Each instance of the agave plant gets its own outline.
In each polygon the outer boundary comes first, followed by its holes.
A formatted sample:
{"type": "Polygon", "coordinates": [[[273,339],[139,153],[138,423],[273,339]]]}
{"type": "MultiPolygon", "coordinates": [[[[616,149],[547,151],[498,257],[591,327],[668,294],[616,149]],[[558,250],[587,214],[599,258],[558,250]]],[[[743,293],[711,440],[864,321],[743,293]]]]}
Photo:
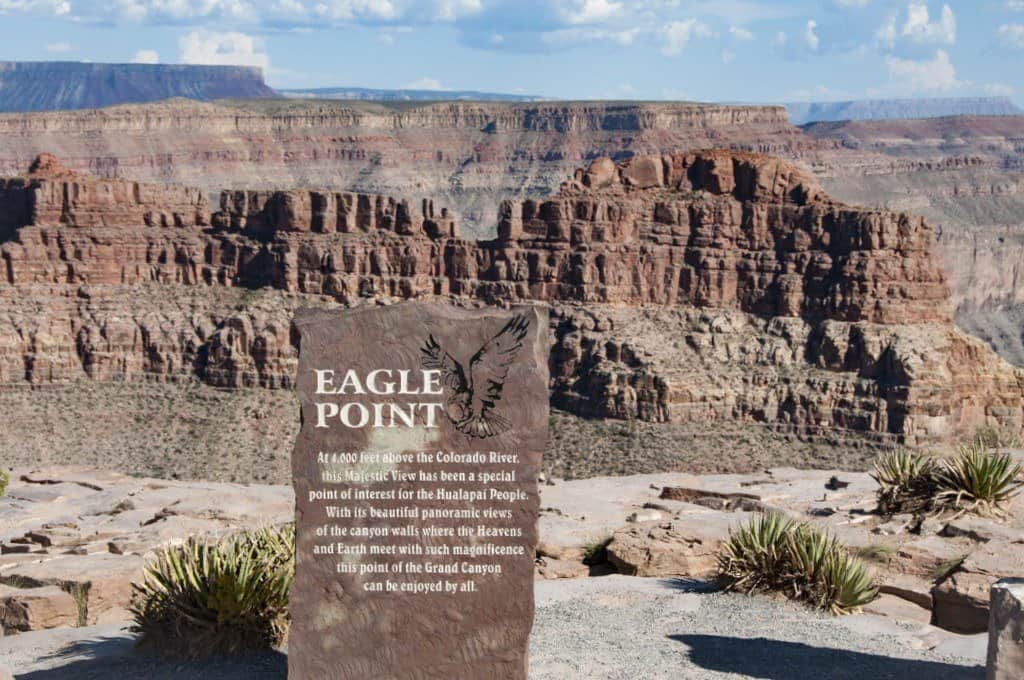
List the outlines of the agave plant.
{"type": "Polygon", "coordinates": [[[878,589],[874,586],[872,577],[863,564],[841,550],[833,550],[826,556],[818,582],[818,606],[829,610],[836,614],[848,614],[858,611],[877,597],[878,589]]]}
{"type": "Polygon", "coordinates": [[[142,584],[133,584],[134,596],[131,609],[135,621],[134,630],[141,634],[140,644],[152,646],[162,652],[196,658],[217,654],[274,647],[281,642],[288,628],[288,595],[294,575],[294,532],[292,526],[247,532],[213,543],[192,539],[182,545],[165,549],[147,569],[142,584]]]}
{"type": "Polygon", "coordinates": [[[1005,516],[1004,506],[1024,487],[1024,477],[1021,464],[1015,463],[1010,454],[991,452],[982,444],[976,442],[960,447],[956,455],[945,462],[936,474],[938,488],[937,503],[960,513],[972,512],[985,515],[1005,516]]]}
{"type": "Polygon", "coordinates": [[[930,510],[935,496],[935,474],[937,467],[934,457],[900,448],[882,455],[876,460],[871,477],[879,484],[878,497],[879,511],[885,514],[893,514],[903,512],[917,513],[930,510]]]}
{"type": "Polygon", "coordinates": [[[871,575],[862,563],[850,556],[834,536],[806,524],[798,524],[779,515],[757,516],[731,533],[719,552],[719,579],[727,589],[739,589],[750,593],[760,590],[774,590],[782,592],[791,598],[807,601],[817,607],[841,614],[854,612],[877,596],[871,575]]]}
{"type": "Polygon", "coordinates": [[[756,515],[747,523],[729,534],[718,555],[719,579],[727,589],[741,590],[750,593],[779,587],[787,581],[789,573],[788,544],[789,534],[796,528],[794,522],[779,514],[756,515]]]}

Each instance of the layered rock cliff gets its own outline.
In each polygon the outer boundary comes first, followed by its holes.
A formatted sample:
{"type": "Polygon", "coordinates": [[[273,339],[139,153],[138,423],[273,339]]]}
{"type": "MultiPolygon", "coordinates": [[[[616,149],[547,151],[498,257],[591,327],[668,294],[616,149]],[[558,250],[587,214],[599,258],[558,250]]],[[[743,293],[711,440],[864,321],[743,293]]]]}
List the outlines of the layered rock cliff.
{"type": "Polygon", "coordinates": [[[493,237],[498,202],[514,196],[540,198],[552,193],[573,170],[599,156],[615,158],[713,146],[735,146],[753,151],[791,155],[817,143],[789,123],[784,108],[670,103],[551,102],[529,103],[443,102],[418,104],[281,100],[215,104],[178,100],[171,102],[88,111],[0,115],[0,174],[18,174],[41,152],[55,152],[69,168],[105,177],[196,185],[207,190],[305,187],[397,195],[418,194],[431,196],[457,212],[467,233],[493,237]]]}
{"type": "Polygon", "coordinates": [[[1024,250],[1024,116],[968,117],[897,121],[866,121],[816,124],[804,128],[821,142],[824,148],[809,162],[830,192],[844,200],[909,211],[925,216],[935,227],[937,251],[949,275],[956,321],[964,328],[988,340],[1002,354],[1019,365],[1024,365],[1024,334],[1018,321],[1024,313],[1024,287],[1021,283],[1021,255],[1024,250]]]}
{"type": "Polygon", "coordinates": [[[461,240],[452,216],[432,202],[329,190],[225,191],[212,215],[202,191],[77,175],[44,158],[28,175],[3,181],[0,212],[24,223],[1,248],[6,318],[0,318],[0,383],[46,385],[85,380],[201,380],[220,387],[290,387],[297,356],[288,330],[290,312],[297,304],[359,304],[364,300],[441,296],[497,304],[521,299],[553,304],[552,400],[570,410],[590,416],[674,422],[707,419],[762,422],[774,428],[816,436],[840,432],[875,440],[917,444],[949,440],[987,422],[1020,429],[1022,417],[1022,376],[983,344],[954,328],[946,279],[932,254],[932,232],[924,220],[902,213],[852,208],[830,199],[810,175],[779,159],[740,152],[709,151],[638,157],[622,163],[598,158],[545,201],[509,201],[501,205],[496,240],[461,240]],[[274,305],[226,304],[223,296],[191,292],[236,287],[281,291],[274,305]]]}
{"type": "Polygon", "coordinates": [[[256,67],[171,64],[123,64],[68,62],[0,62],[0,112],[27,112],[94,108],[131,103],[158,101],[174,97],[185,97],[200,100],[274,97],[278,94],[264,83],[262,70],[256,67]]]}

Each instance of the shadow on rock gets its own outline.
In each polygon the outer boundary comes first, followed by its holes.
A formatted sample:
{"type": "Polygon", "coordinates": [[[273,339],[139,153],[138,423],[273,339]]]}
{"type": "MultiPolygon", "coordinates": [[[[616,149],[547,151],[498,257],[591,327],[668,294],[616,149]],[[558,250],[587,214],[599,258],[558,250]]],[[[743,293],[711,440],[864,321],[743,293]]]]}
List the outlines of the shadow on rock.
{"type": "Polygon", "coordinates": [[[982,680],[985,676],[984,667],[920,660],[896,658],[865,653],[762,638],[749,639],[712,635],[681,635],[667,636],[690,647],[689,659],[692,663],[708,670],[741,675],[764,680],[806,680],[812,678],[824,680],[902,680],[907,679],[950,680],[982,680]]]}

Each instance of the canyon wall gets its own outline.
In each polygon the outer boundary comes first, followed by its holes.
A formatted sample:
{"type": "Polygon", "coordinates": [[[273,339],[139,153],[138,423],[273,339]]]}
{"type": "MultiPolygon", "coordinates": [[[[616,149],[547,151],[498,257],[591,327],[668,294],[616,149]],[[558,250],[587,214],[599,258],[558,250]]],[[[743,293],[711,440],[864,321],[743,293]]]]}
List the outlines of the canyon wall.
{"type": "Polygon", "coordinates": [[[1024,366],[1024,332],[1018,320],[1024,316],[1024,289],[1021,266],[1024,249],[1024,116],[964,117],[925,120],[865,121],[814,124],[804,128],[822,144],[822,150],[808,163],[830,192],[843,200],[921,214],[935,226],[937,250],[949,275],[956,320],[960,326],[990,342],[1004,357],[1024,366]]]}
{"type": "Polygon", "coordinates": [[[851,207],[832,200],[809,174],[776,158],[727,150],[636,157],[622,163],[599,157],[546,200],[509,200],[500,205],[497,238],[479,241],[460,239],[453,216],[430,201],[333,190],[223,191],[213,213],[202,190],[83,176],[43,157],[26,176],[3,181],[0,202],[26,221],[0,249],[5,316],[0,317],[0,385],[7,389],[98,381],[185,381],[197,379],[219,387],[287,388],[293,384],[296,353],[289,330],[291,311],[300,304],[353,305],[441,295],[459,304],[535,301],[553,306],[552,401],[584,416],[670,422],[708,419],[752,422],[811,436],[847,433],[878,442],[933,443],[951,440],[986,422],[1019,430],[1022,417],[1021,373],[952,325],[947,279],[932,254],[932,230],[922,219],[901,213],[851,207]],[[239,288],[273,293],[266,304],[218,293],[239,288]]]}
{"type": "Polygon", "coordinates": [[[213,193],[226,189],[286,189],[302,187],[381,194],[430,196],[454,210],[467,234],[492,237],[498,203],[509,197],[540,198],[552,193],[574,169],[602,155],[619,160],[628,156],[716,146],[731,146],[767,153],[795,155],[817,143],[789,124],[784,108],[671,103],[550,102],[526,103],[448,102],[420,104],[294,100],[266,100],[225,104],[178,100],[161,103],[72,112],[0,115],[0,175],[21,173],[38,153],[53,152],[71,169],[104,177],[195,185],[213,193]]]}
{"type": "MultiPolygon", "coordinates": [[[[849,203],[922,215],[934,226],[939,255],[948,274],[957,324],[985,339],[1016,364],[1024,366],[1024,339],[1018,319],[1024,317],[1019,257],[1024,251],[1024,116],[1010,116],[823,123],[797,128],[789,123],[783,107],[660,103],[560,102],[515,103],[444,102],[425,104],[271,100],[216,104],[179,100],[86,111],[0,115],[0,174],[19,174],[40,152],[55,151],[69,168],[101,177],[196,185],[214,198],[224,189],[259,190],[310,187],[337,192],[431,197],[452,210],[467,237],[494,237],[500,203],[508,198],[540,200],[553,193],[573,170],[603,156],[615,159],[715,146],[766,153],[789,159],[818,176],[831,195],[849,203]]],[[[0,236],[10,232],[0,215],[0,236]]]]}

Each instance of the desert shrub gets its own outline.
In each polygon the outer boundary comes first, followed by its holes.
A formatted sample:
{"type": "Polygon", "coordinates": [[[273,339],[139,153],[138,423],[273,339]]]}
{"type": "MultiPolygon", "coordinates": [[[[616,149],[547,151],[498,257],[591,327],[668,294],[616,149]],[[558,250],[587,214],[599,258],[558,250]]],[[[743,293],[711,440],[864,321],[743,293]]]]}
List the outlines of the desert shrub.
{"type": "Polygon", "coordinates": [[[0,470],[0,496],[3,496],[9,483],[9,476],[6,471],[0,470]]]}
{"type": "Polygon", "coordinates": [[[1022,440],[1020,436],[1016,431],[1006,428],[1000,427],[990,424],[984,424],[977,428],[974,435],[969,442],[969,444],[979,445],[988,448],[1019,448],[1022,444],[1022,440]]]}
{"type": "Polygon", "coordinates": [[[878,596],[870,574],[859,561],[849,555],[844,546],[832,535],[806,524],[800,524],[776,514],[756,516],[732,532],[718,553],[718,579],[723,588],[751,593],[762,591],[776,591],[837,614],[852,613],[878,596]]]}
{"type": "Polygon", "coordinates": [[[867,560],[884,563],[890,563],[895,557],[898,551],[892,546],[881,543],[874,543],[859,548],[854,552],[855,556],[863,560],[867,560]]]}
{"type": "Polygon", "coordinates": [[[289,526],[241,533],[209,544],[193,538],[184,544],[164,550],[146,570],[142,584],[133,584],[134,594],[131,610],[134,618],[134,630],[140,633],[140,644],[168,654],[199,658],[211,655],[272,648],[282,642],[289,624],[288,595],[294,576],[294,529],[289,526]]]}
{"type": "Polygon", "coordinates": [[[968,555],[964,554],[944,561],[935,567],[931,573],[932,579],[937,582],[943,581],[960,567],[966,559],[968,555]]]}
{"type": "Polygon", "coordinates": [[[596,565],[601,564],[607,561],[607,548],[614,538],[610,535],[603,538],[595,538],[588,542],[583,548],[583,563],[589,565],[596,565]]]}
{"type": "Polygon", "coordinates": [[[1018,493],[1024,485],[1021,465],[1015,462],[1009,454],[989,451],[984,445],[975,443],[960,447],[958,453],[943,464],[936,474],[938,490],[936,505],[954,510],[959,513],[970,512],[986,515],[1005,515],[1003,506],[1018,493]]]}
{"type": "Polygon", "coordinates": [[[880,456],[876,461],[871,476],[878,484],[878,510],[884,514],[894,514],[903,512],[918,513],[930,510],[934,502],[937,490],[935,476],[937,465],[933,457],[917,452],[897,448],[880,456]]]}

